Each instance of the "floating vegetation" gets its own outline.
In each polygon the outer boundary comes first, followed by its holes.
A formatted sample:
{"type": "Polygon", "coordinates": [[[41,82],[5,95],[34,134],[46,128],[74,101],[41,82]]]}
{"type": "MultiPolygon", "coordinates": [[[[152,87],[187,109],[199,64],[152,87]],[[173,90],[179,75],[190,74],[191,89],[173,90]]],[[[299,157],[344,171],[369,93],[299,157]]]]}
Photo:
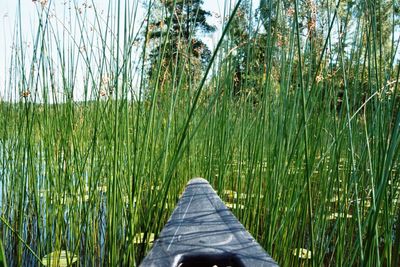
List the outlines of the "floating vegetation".
{"type": "Polygon", "coordinates": [[[152,186],[150,187],[151,191],[159,191],[161,188],[159,185],[157,186],[152,186]]]}
{"type": "Polygon", "coordinates": [[[79,254],[79,266],[124,266],[140,262],[148,248],[132,244],[151,241],[165,225],[185,185],[191,178],[201,176],[209,181],[247,229],[281,266],[293,266],[292,248],[302,246],[313,252],[310,266],[399,266],[400,229],[399,147],[400,141],[399,115],[400,111],[398,38],[400,13],[396,1],[342,1],[263,1],[252,9],[250,0],[233,15],[231,1],[221,2],[221,22],[215,25],[201,25],[214,19],[208,16],[206,1],[38,1],[0,1],[10,8],[3,24],[0,45],[4,48],[0,74],[0,231],[7,261],[14,266],[37,266],[43,253],[61,247],[79,254]],[[207,29],[220,36],[217,47],[208,47],[204,39],[213,36],[207,29]],[[146,237],[136,232],[148,232],[146,237]]]}
{"type": "Polygon", "coordinates": [[[364,208],[370,208],[371,206],[371,200],[370,198],[366,198],[364,199],[359,199],[352,202],[355,204],[356,204],[356,203],[364,208]]]}
{"type": "Polygon", "coordinates": [[[107,193],[107,185],[101,185],[97,186],[97,191],[101,193],[107,193]]]}
{"type": "Polygon", "coordinates": [[[250,195],[251,198],[257,198],[261,199],[265,196],[261,194],[262,195],[255,194],[247,195],[246,193],[242,193],[238,194],[236,191],[232,190],[223,190],[221,194],[221,196],[228,201],[234,201],[238,199],[243,200],[247,199],[250,195]]]}
{"type": "Polygon", "coordinates": [[[237,192],[232,190],[224,190],[223,189],[222,194],[228,201],[232,201],[237,199],[237,192]]]}
{"type": "Polygon", "coordinates": [[[149,243],[153,243],[155,239],[155,234],[153,233],[146,233],[140,232],[142,233],[138,233],[134,236],[133,243],[136,244],[142,244],[146,242],[149,243]]]}
{"type": "Polygon", "coordinates": [[[297,248],[292,251],[292,253],[293,255],[299,258],[308,260],[312,258],[312,252],[310,250],[303,248],[297,248]]]}
{"type": "Polygon", "coordinates": [[[333,203],[337,203],[339,201],[339,197],[336,195],[330,199],[329,202],[333,203]]]}
{"type": "Polygon", "coordinates": [[[43,257],[42,262],[44,266],[55,267],[66,267],[71,266],[78,261],[78,256],[73,254],[74,253],[64,250],[60,250],[62,251],[55,251],[43,257]]]}
{"type": "Polygon", "coordinates": [[[88,202],[89,200],[89,194],[85,194],[87,193],[83,194],[83,196],[78,196],[77,199],[78,203],[88,202]]]}
{"type": "Polygon", "coordinates": [[[352,216],[351,214],[340,213],[334,212],[336,213],[333,213],[328,216],[327,215],[327,220],[335,220],[339,218],[345,219],[349,219],[353,217],[352,216]]]}
{"type": "Polygon", "coordinates": [[[225,202],[225,204],[228,208],[232,210],[237,209],[244,209],[244,205],[236,203],[233,203],[225,202]]]}

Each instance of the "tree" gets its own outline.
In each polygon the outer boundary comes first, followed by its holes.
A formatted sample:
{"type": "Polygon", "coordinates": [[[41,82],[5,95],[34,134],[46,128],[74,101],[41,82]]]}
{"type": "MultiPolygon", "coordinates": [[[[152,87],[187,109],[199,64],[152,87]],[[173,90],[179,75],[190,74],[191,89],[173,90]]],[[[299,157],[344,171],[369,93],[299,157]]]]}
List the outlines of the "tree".
{"type": "Polygon", "coordinates": [[[232,93],[234,97],[244,97],[254,102],[255,101],[254,97],[258,98],[262,95],[263,81],[265,81],[266,66],[267,34],[264,32],[260,32],[260,18],[254,17],[252,10],[252,2],[248,0],[242,2],[232,22],[229,32],[229,43],[230,47],[229,51],[230,63],[230,70],[233,74],[233,91],[232,93]]]}
{"type": "Polygon", "coordinates": [[[249,23],[249,7],[247,2],[245,1],[241,7],[238,10],[232,22],[232,25],[229,30],[229,39],[231,48],[230,49],[232,55],[231,58],[231,67],[233,74],[233,95],[236,96],[242,95],[244,90],[243,89],[246,78],[248,51],[247,47],[248,47],[250,39],[250,32],[248,27],[249,23]]]}
{"type": "Polygon", "coordinates": [[[196,35],[200,32],[207,34],[215,31],[215,27],[211,25],[207,22],[207,18],[211,13],[202,9],[203,0],[160,0],[159,4],[163,11],[161,15],[151,19],[147,38],[152,48],[149,57],[150,64],[148,73],[151,80],[157,80],[162,92],[164,89],[164,85],[168,82],[177,83],[181,78],[185,79],[189,79],[189,82],[195,82],[199,79],[204,68],[211,56],[211,51],[203,41],[196,35]],[[174,77],[175,73],[186,76],[174,77]]]}

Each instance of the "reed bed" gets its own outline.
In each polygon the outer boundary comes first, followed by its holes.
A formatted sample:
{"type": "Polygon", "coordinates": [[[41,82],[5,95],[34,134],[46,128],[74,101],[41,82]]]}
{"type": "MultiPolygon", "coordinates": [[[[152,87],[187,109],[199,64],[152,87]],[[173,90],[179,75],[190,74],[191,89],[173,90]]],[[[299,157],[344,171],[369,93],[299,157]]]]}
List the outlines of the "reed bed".
{"type": "MultiPolygon", "coordinates": [[[[239,95],[234,77],[237,62],[231,49],[239,49],[230,30],[240,10],[240,0],[231,6],[226,3],[222,35],[207,66],[198,79],[193,79],[194,67],[184,60],[173,65],[170,79],[162,79],[162,61],[170,59],[162,52],[152,76],[148,77],[149,43],[151,5],[145,20],[137,22],[139,1],[110,1],[104,13],[96,9],[96,0],[90,3],[66,2],[63,14],[51,14],[56,1],[37,1],[37,23],[30,48],[23,43],[21,16],[16,19],[14,48],[6,75],[5,90],[10,97],[0,101],[0,161],[1,193],[0,232],[5,260],[9,266],[40,266],[52,263],[44,255],[63,250],[63,257],[71,256],[67,263],[79,266],[134,266],[140,262],[165,224],[189,179],[193,177],[205,177],[258,242],[283,266],[398,266],[400,238],[400,200],[399,153],[400,137],[399,64],[397,52],[395,1],[391,2],[388,43],[379,27],[383,21],[380,5],[356,3],[359,15],[354,17],[352,7],[346,2],[327,1],[326,21],[320,43],[298,28],[304,3],[296,0],[290,6],[291,14],[284,5],[274,7],[278,18],[289,20],[289,26],[281,36],[276,30],[258,30],[261,26],[253,25],[250,35],[265,34],[265,41],[245,41],[239,46],[245,53],[246,78],[241,81],[239,95]],[[345,23],[346,15],[354,24],[345,23]],[[75,98],[80,91],[84,97],[75,98]]],[[[19,11],[25,8],[19,0],[19,11]]],[[[167,45],[168,35],[161,39],[167,45]]]]}

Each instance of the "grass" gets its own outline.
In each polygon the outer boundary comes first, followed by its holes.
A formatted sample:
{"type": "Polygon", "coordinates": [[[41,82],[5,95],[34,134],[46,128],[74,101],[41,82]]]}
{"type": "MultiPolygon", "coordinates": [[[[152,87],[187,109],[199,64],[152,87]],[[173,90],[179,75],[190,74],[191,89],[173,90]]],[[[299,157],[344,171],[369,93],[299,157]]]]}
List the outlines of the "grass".
{"type": "MultiPolygon", "coordinates": [[[[23,44],[21,15],[17,18],[14,44],[5,89],[8,95],[18,96],[0,101],[1,238],[8,266],[39,266],[45,255],[55,251],[66,251],[79,256],[79,265],[131,266],[139,263],[166,222],[189,179],[198,176],[206,178],[258,242],[283,266],[304,265],[314,266],[329,265],[397,266],[399,262],[400,230],[400,208],[399,150],[400,140],[399,63],[395,56],[398,43],[393,34],[398,31],[393,20],[388,43],[382,38],[380,13],[384,6],[357,5],[365,16],[353,17],[349,5],[330,2],[322,41],[304,37],[299,25],[302,16],[288,16],[285,7],[277,7],[277,16],[290,22],[281,46],[275,45],[280,37],[274,31],[266,32],[266,45],[260,60],[257,48],[264,43],[247,42],[242,46],[249,55],[245,61],[250,79],[240,85],[245,94],[235,96],[233,43],[228,31],[238,9],[226,6],[226,32],[214,54],[207,71],[199,81],[193,80],[183,68],[185,62],[173,65],[172,78],[162,83],[161,59],[156,76],[145,77],[149,46],[147,40],[137,45],[135,39],[150,28],[146,22],[137,23],[138,1],[110,2],[104,13],[96,9],[96,2],[84,6],[67,2],[63,15],[51,16],[50,11],[54,3],[36,4],[38,20],[30,49],[23,44]],[[341,26],[344,33],[358,27],[359,33],[335,37],[341,26]],[[78,88],[83,88],[83,100],[77,101],[78,88]],[[344,22],[347,17],[353,26],[344,22]]],[[[296,0],[293,9],[299,13],[305,8],[296,0]]]]}

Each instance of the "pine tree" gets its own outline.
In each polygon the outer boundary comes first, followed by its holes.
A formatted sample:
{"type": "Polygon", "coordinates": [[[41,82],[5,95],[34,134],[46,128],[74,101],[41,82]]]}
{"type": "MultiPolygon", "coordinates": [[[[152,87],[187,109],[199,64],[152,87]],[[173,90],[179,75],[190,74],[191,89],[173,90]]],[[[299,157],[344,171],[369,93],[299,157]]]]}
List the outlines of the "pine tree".
{"type": "Polygon", "coordinates": [[[231,68],[233,68],[233,91],[234,89],[233,95],[238,96],[242,94],[244,89],[244,85],[246,81],[248,51],[247,47],[248,47],[250,39],[249,20],[249,7],[247,2],[243,2],[245,3],[239,8],[230,28],[229,33],[229,39],[232,53],[231,62],[231,68]]]}
{"type": "Polygon", "coordinates": [[[152,80],[157,79],[162,92],[166,83],[177,82],[181,77],[174,77],[174,73],[178,73],[178,75],[186,75],[183,79],[188,79],[192,82],[196,82],[200,77],[203,69],[211,56],[211,51],[203,41],[197,36],[200,32],[206,34],[215,31],[215,28],[207,22],[207,17],[211,15],[210,12],[206,11],[202,8],[203,0],[162,0],[158,3],[162,9],[164,14],[152,19],[150,23],[148,39],[152,48],[149,57],[149,76],[152,80]],[[174,71],[178,68],[177,72],[174,71]]]}

